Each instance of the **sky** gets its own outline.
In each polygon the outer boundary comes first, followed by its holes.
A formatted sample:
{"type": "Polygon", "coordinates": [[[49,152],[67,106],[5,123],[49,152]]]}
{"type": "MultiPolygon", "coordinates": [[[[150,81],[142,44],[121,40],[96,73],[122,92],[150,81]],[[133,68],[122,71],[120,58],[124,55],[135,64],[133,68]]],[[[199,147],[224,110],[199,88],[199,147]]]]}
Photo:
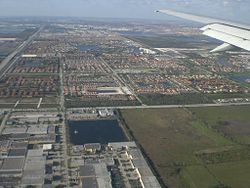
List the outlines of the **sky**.
{"type": "Polygon", "coordinates": [[[0,17],[19,16],[43,16],[88,17],[93,17],[125,18],[132,18],[155,19],[167,19],[167,16],[154,13],[154,10],[161,9],[169,9],[191,13],[199,15],[207,16],[241,22],[250,24],[250,0],[0,0],[0,17]]]}

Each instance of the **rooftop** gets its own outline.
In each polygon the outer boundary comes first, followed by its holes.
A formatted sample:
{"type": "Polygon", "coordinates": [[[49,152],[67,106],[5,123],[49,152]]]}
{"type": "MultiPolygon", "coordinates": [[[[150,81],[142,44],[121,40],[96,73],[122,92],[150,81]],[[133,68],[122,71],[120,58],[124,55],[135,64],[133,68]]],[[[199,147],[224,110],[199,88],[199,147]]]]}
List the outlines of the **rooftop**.
{"type": "Polygon", "coordinates": [[[25,157],[27,149],[26,148],[22,148],[20,149],[11,149],[9,152],[8,156],[11,157],[18,157],[16,156],[21,157],[25,157]]]}
{"type": "Polygon", "coordinates": [[[3,164],[0,171],[21,171],[23,167],[24,163],[25,158],[24,160],[24,158],[6,158],[5,160],[4,158],[3,164]]]}

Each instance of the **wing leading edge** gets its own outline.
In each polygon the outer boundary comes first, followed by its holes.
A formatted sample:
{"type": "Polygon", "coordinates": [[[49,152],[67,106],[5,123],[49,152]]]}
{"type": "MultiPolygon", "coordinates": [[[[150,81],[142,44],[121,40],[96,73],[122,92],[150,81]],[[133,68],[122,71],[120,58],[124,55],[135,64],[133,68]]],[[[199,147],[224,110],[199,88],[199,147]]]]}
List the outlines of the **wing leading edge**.
{"type": "Polygon", "coordinates": [[[225,43],[220,46],[219,46],[210,52],[216,52],[229,50],[235,47],[241,48],[250,51],[250,26],[235,23],[217,19],[198,16],[190,14],[182,13],[174,11],[168,10],[160,10],[156,12],[160,12],[163,13],[177,17],[182,18],[193,21],[202,23],[206,24],[208,24],[200,29],[203,31],[203,34],[208,36],[219,40],[224,42],[225,43]]]}

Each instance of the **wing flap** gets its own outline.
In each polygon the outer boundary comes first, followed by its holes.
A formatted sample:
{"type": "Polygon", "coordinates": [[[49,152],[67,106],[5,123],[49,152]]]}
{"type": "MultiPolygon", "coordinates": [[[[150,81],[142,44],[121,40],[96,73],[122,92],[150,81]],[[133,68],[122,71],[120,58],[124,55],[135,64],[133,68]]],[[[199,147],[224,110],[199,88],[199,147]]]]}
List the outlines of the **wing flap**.
{"type": "Polygon", "coordinates": [[[158,10],[157,12],[165,13],[166,14],[177,17],[193,21],[206,24],[217,22],[219,20],[215,19],[201,16],[198,16],[186,13],[178,12],[170,10],[158,10]]]}
{"type": "Polygon", "coordinates": [[[222,41],[240,48],[250,51],[250,40],[248,39],[249,37],[244,35],[245,30],[240,29],[234,30],[233,28],[230,32],[230,30],[223,30],[223,28],[225,29],[223,25],[217,24],[223,27],[212,27],[209,25],[206,26],[202,28],[203,32],[203,34],[211,37],[222,41]],[[243,34],[242,36],[240,35],[243,34]]]}
{"type": "Polygon", "coordinates": [[[227,43],[223,43],[223,44],[210,51],[212,53],[217,52],[221,52],[231,50],[235,48],[236,47],[232,45],[227,43]]]}
{"type": "Polygon", "coordinates": [[[210,17],[200,16],[188,13],[179,12],[171,10],[165,9],[163,10],[159,10],[155,11],[158,12],[173,16],[181,18],[192,21],[206,24],[219,23],[221,23],[237,27],[242,28],[244,28],[250,30],[250,26],[245,24],[240,23],[236,23],[229,21],[213,18],[210,17]]]}
{"type": "Polygon", "coordinates": [[[207,25],[200,29],[204,31],[206,30],[210,30],[208,29],[214,30],[227,34],[231,35],[245,39],[250,40],[250,32],[249,30],[236,27],[235,27],[228,25],[216,23],[215,24],[211,24],[207,25]]]}
{"type": "Polygon", "coordinates": [[[222,20],[195,15],[186,13],[178,12],[170,10],[160,10],[156,12],[161,12],[166,14],[185,19],[202,23],[209,24],[204,27],[200,30],[203,30],[203,34],[222,41],[224,42],[224,44],[211,51],[220,51],[226,49],[228,49],[234,46],[250,51],[250,26],[248,25],[235,23],[223,20],[222,20]]]}

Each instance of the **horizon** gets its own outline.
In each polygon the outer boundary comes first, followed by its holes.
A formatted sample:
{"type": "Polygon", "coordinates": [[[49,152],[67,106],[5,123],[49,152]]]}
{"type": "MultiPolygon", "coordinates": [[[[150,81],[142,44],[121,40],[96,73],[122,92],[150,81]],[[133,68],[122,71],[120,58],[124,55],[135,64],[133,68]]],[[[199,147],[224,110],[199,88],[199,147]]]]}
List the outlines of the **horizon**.
{"type": "Polygon", "coordinates": [[[20,2],[20,0],[1,0],[0,13],[0,18],[15,18],[19,17],[21,18],[34,17],[38,18],[49,17],[78,18],[111,19],[134,19],[157,20],[168,20],[174,18],[169,16],[155,13],[154,11],[158,9],[170,9],[183,12],[190,13],[202,16],[207,16],[227,20],[250,24],[250,2],[243,0],[214,0],[213,2],[210,0],[189,0],[191,1],[183,0],[157,0],[153,1],[147,0],[127,0],[129,1],[121,0],[92,0],[94,1],[86,0],[45,0],[41,1],[37,0],[24,0],[20,2]]]}

